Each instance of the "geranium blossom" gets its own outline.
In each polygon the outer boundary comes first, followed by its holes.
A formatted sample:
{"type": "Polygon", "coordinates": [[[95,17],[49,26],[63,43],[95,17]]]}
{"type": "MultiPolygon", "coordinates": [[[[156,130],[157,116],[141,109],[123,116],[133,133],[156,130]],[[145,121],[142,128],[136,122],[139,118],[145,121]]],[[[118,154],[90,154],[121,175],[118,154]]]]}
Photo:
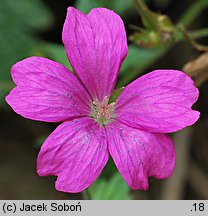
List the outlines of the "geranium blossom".
{"type": "Polygon", "coordinates": [[[175,160],[175,152],[173,143],[166,133],[174,132],[195,123],[199,117],[199,112],[190,109],[198,97],[198,91],[190,77],[180,71],[174,70],[157,70],[143,76],[126,86],[116,101],[109,104],[109,99],[114,89],[120,68],[127,54],[127,42],[125,29],[121,18],[111,10],[100,8],[93,9],[89,14],[85,15],[73,7],[69,7],[62,36],[68,58],[77,76],[73,75],[68,69],[59,63],[40,57],[31,57],[17,63],[12,67],[11,74],[16,86],[6,98],[7,103],[12,107],[15,112],[27,118],[37,120],[49,122],[62,122],[46,140],[42,146],[37,161],[37,171],[40,176],[54,175],[58,177],[55,186],[57,190],[67,192],[79,192],[84,190],[98,177],[111,155],[119,171],[129,186],[133,189],[148,190],[148,177],[152,176],[160,179],[169,177],[173,171],[175,160]]]}

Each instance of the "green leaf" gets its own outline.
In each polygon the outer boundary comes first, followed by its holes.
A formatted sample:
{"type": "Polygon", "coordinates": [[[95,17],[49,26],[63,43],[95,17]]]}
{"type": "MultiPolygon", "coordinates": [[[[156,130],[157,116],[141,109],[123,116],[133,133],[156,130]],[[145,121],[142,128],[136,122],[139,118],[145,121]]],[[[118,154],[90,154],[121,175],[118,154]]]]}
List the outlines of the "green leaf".
{"type": "Polygon", "coordinates": [[[34,140],[34,147],[39,149],[39,147],[40,149],[42,145],[48,136],[49,135],[43,135],[34,140]]]}
{"type": "Polygon", "coordinates": [[[120,88],[115,89],[112,94],[109,100],[109,103],[115,102],[121,93],[123,91],[124,87],[120,87],[120,88]]]}
{"type": "Polygon", "coordinates": [[[52,24],[53,18],[52,13],[48,10],[46,6],[43,2],[42,0],[1,0],[1,5],[0,7],[2,7],[2,1],[4,6],[4,7],[11,12],[13,13],[8,15],[13,17],[12,18],[12,19],[16,18],[16,24],[19,23],[20,27],[23,27],[23,23],[27,27],[36,28],[37,30],[41,30],[47,28],[52,24]]]}
{"type": "Polygon", "coordinates": [[[144,72],[144,70],[150,66],[153,63],[160,57],[161,57],[165,50],[164,48],[142,48],[135,45],[129,45],[128,55],[127,56],[124,62],[120,71],[120,74],[121,78],[119,81],[118,86],[123,86],[127,84],[133,79],[144,72]]]}
{"type": "Polygon", "coordinates": [[[5,95],[9,93],[8,92],[16,85],[11,81],[3,81],[5,82],[0,81],[0,103],[1,101],[0,106],[1,104],[4,105],[6,104],[5,99],[5,95]]]}
{"type": "Polygon", "coordinates": [[[126,13],[132,11],[130,10],[134,9],[134,1],[132,0],[124,0],[121,2],[117,0],[106,1],[88,0],[78,0],[76,4],[76,8],[77,8],[83,12],[84,13],[88,13],[92,8],[103,7],[108,8],[113,10],[117,13],[125,18],[126,18],[126,13]]]}
{"type": "Polygon", "coordinates": [[[43,47],[44,50],[42,51],[53,60],[58,62],[62,64],[68,68],[69,68],[72,72],[73,70],[66,55],[66,52],[64,46],[62,45],[50,43],[48,44],[44,44],[43,47]]]}
{"type": "Polygon", "coordinates": [[[199,0],[197,1],[193,1],[193,2],[185,12],[183,13],[182,17],[180,17],[179,23],[182,23],[184,26],[189,27],[189,26],[196,18],[198,16],[202,13],[202,11],[206,9],[208,5],[208,0],[199,0]]]}
{"type": "Polygon", "coordinates": [[[12,65],[18,61],[29,56],[33,54],[32,52],[39,42],[37,38],[32,34],[35,30],[39,30],[44,29],[51,24],[51,14],[42,2],[41,0],[1,0],[0,7],[0,42],[1,46],[0,53],[0,82],[1,80],[0,87],[1,94],[0,97],[0,105],[4,100],[4,96],[9,92],[7,85],[8,82],[11,82],[10,70],[12,65]]]}
{"type": "Polygon", "coordinates": [[[92,200],[131,200],[132,198],[131,194],[130,193],[130,189],[123,179],[121,175],[118,172],[112,176],[108,181],[101,178],[95,181],[95,183],[89,187],[89,191],[90,197],[92,200]]]}

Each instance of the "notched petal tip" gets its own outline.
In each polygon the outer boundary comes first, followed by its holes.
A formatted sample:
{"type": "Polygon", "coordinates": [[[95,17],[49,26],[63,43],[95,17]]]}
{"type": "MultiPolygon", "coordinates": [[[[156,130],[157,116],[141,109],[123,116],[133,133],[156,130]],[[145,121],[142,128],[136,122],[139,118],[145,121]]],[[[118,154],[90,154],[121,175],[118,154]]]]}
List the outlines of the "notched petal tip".
{"type": "Polygon", "coordinates": [[[42,177],[48,176],[55,175],[54,173],[49,173],[46,171],[48,170],[43,168],[37,167],[36,171],[39,176],[42,177]]]}
{"type": "Polygon", "coordinates": [[[193,120],[193,124],[190,125],[192,125],[196,123],[199,119],[201,115],[201,113],[199,111],[193,110],[194,113],[192,117],[194,116],[193,120]]]}
{"type": "Polygon", "coordinates": [[[53,175],[58,176],[55,184],[56,190],[64,192],[77,193],[82,191],[95,181],[95,180],[100,174],[103,168],[106,164],[109,158],[109,153],[107,147],[106,135],[104,129],[100,126],[93,120],[89,118],[81,118],[62,123],[46,140],[42,146],[38,156],[37,163],[37,170],[39,175],[44,176],[49,175],[53,175]]]}
{"type": "Polygon", "coordinates": [[[6,98],[7,103],[12,107],[15,112],[24,117],[27,118],[40,121],[53,122],[58,122],[77,117],[85,116],[89,115],[91,107],[91,99],[87,91],[81,83],[66,67],[59,63],[46,58],[33,56],[16,63],[11,69],[11,73],[13,80],[17,85],[6,98]]]}
{"type": "Polygon", "coordinates": [[[10,92],[5,98],[6,103],[9,105],[10,105],[11,108],[10,99],[10,92]]]}
{"type": "Polygon", "coordinates": [[[128,47],[127,46],[127,41],[125,29],[123,22],[119,15],[110,10],[103,8],[99,8],[93,9],[86,15],[73,7],[69,7],[68,10],[62,33],[62,38],[67,54],[69,60],[74,70],[90,93],[93,99],[103,100],[104,96],[110,96],[112,92],[116,82],[121,65],[127,54],[128,47]]]}
{"type": "Polygon", "coordinates": [[[17,86],[10,91],[10,92],[5,98],[6,103],[12,108],[15,113],[17,113],[17,114],[27,118],[24,114],[22,115],[21,110],[17,107],[19,107],[19,98],[18,93],[19,91],[17,86]]]}
{"type": "MultiPolygon", "coordinates": [[[[148,176],[144,177],[144,178],[139,180],[139,184],[137,181],[135,184],[135,185],[132,183],[128,183],[127,181],[128,186],[133,190],[141,190],[145,191],[149,190],[149,185],[148,176]]],[[[125,176],[122,177],[125,179],[125,176]]]]}
{"type": "Polygon", "coordinates": [[[159,179],[163,179],[168,177],[172,175],[175,163],[175,149],[172,140],[168,136],[164,134],[150,133],[130,127],[117,121],[116,121],[109,124],[106,128],[109,146],[109,150],[112,157],[118,169],[125,180],[130,187],[134,190],[148,190],[149,186],[148,179],[149,177],[153,177],[159,179]]]}
{"type": "Polygon", "coordinates": [[[182,72],[177,70],[156,70],[137,79],[125,87],[125,88],[117,100],[117,105],[115,111],[117,118],[124,123],[137,128],[147,130],[150,132],[169,133],[175,132],[193,124],[199,119],[199,112],[192,109],[193,104],[196,102],[199,96],[199,91],[194,85],[193,80],[189,76],[182,72]]]}
{"type": "Polygon", "coordinates": [[[89,187],[91,183],[87,185],[86,185],[83,187],[74,189],[70,189],[63,184],[63,181],[61,184],[58,179],[57,179],[55,183],[55,189],[60,192],[69,193],[80,193],[84,191],[85,189],[89,187]]]}

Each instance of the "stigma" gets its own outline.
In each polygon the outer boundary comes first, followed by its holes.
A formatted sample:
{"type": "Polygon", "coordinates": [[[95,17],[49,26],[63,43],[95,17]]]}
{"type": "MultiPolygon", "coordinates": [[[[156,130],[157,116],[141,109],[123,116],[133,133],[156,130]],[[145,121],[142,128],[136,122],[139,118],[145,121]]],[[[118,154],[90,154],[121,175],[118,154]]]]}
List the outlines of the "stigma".
{"type": "Polygon", "coordinates": [[[105,96],[102,101],[98,101],[97,99],[93,101],[93,104],[91,116],[99,123],[103,125],[105,125],[111,120],[114,115],[113,114],[115,102],[108,104],[109,102],[109,97],[105,96]]]}

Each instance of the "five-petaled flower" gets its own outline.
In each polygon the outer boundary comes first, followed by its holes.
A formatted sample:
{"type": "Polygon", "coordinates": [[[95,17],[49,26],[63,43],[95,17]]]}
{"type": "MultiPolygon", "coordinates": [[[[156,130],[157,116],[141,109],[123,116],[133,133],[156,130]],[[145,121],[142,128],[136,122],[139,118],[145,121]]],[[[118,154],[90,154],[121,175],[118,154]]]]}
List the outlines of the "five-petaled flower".
{"type": "Polygon", "coordinates": [[[119,171],[129,186],[133,189],[148,190],[148,177],[150,176],[161,179],[169,177],[172,173],[175,161],[175,152],[173,142],[166,134],[177,131],[196,122],[200,113],[191,109],[198,97],[198,91],[190,77],[182,72],[174,70],[157,70],[143,76],[126,86],[116,101],[109,104],[108,102],[115,86],[120,68],[127,54],[127,42],[125,29],[121,18],[111,10],[100,8],[93,9],[89,14],[85,15],[76,9],[69,6],[62,36],[68,58],[77,76],[73,75],[68,69],[59,63],[40,57],[31,57],[17,63],[12,67],[11,74],[16,86],[6,98],[7,103],[12,107],[15,112],[27,118],[37,120],[49,122],[62,122],[46,140],[42,146],[37,161],[37,171],[40,176],[54,175],[58,177],[55,185],[57,190],[67,192],[79,192],[85,189],[98,177],[111,155],[119,171]]]}

